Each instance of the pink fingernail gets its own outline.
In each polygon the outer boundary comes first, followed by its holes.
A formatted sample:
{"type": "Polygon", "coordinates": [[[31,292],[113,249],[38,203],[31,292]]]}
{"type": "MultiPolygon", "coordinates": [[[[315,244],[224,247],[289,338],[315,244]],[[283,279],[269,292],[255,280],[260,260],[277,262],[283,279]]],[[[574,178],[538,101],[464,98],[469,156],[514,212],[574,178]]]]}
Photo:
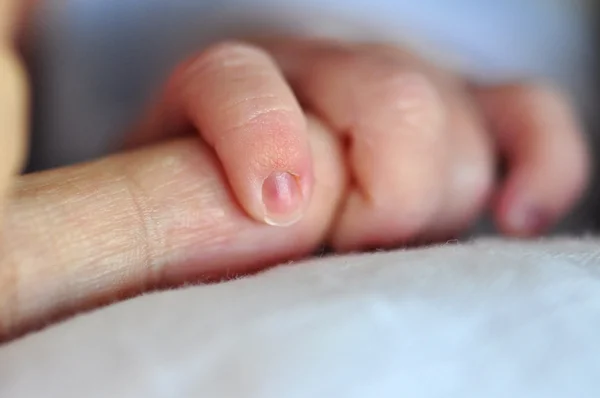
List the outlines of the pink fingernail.
{"type": "Polygon", "coordinates": [[[303,214],[303,197],[298,178],[290,173],[286,172],[274,172],[263,182],[262,193],[262,197],[265,208],[265,222],[270,225],[283,227],[292,225],[299,221],[303,214]]]}
{"type": "Polygon", "coordinates": [[[547,229],[551,222],[550,218],[546,213],[535,207],[521,206],[515,208],[510,212],[508,222],[512,230],[513,230],[520,234],[529,235],[535,235],[540,233],[547,229]]]}

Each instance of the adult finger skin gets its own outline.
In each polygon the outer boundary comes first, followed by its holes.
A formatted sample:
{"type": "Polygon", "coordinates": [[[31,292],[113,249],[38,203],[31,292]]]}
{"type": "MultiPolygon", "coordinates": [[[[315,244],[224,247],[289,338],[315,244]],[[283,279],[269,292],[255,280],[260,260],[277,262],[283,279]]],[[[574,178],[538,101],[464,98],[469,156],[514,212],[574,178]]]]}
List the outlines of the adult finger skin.
{"type": "Polygon", "coordinates": [[[313,120],[310,124],[312,153],[318,161],[314,166],[318,170],[313,200],[303,220],[294,226],[283,230],[254,222],[245,215],[229,189],[218,160],[208,147],[194,138],[183,139],[114,156],[95,162],[22,177],[17,184],[16,194],[9,206],[0,241],[0,336],[11,337],[58,317],[158,287],[170,286],[205,278],[223,278],[256,270],[311,253],[325,238],[347,183],[341,151],[335,138],[313,120]]]}

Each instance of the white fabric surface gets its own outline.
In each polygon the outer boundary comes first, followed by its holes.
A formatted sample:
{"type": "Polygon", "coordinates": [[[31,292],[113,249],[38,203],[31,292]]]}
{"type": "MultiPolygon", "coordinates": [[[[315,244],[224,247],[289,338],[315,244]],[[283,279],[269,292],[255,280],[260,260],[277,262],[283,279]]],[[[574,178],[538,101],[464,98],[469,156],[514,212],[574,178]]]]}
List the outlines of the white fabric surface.
{"type": "Polygon", "coordinates": [[[144,296],[82,316],[0,348],[0,396],[4,398],[100,397],[323,398],[544,397],[598,397],[600,386],[600,240],[570,240],[566,239],[531,243],[488,240],[465,245],[448,245],[428,249],[322,259],[281,267],[258,276],[219,285],[196,287],[144,296]]]}

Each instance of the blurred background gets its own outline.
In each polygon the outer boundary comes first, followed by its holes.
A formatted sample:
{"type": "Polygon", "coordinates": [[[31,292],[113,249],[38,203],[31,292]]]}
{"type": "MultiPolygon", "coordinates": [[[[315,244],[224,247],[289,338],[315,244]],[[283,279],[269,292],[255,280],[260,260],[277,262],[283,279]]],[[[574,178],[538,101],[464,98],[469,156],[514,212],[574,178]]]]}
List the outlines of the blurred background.
{"type": "MultiPolygon", "coordinates": [[[[381,40],[410,44],[440,63],[457,69],[473,79],[485,82],[492,82],[515,78],[544,78],[559,84],[573,97],[587,127],[588,136],[597,160],[600,146],[598,130],[598,93],[597,89],[594,12],[597,7],[594,0],[428,0],[299,0],[44,0],[31,21],[28,40],[36,96],[33,117],[33,141],[29,170],[39,170],[91,159],[119,149],[126,131],[139,116],[175,65],[187,56],[216,40],[252,33],[291,33],[363,40],[381,40]]],[[[558,228],[557,232],[593,232],[600,227],[600,191],[597,181],[578,210],[558,228]]],[[[489,232],[490,226],[483,221],[477,231],[489,232]]]]}

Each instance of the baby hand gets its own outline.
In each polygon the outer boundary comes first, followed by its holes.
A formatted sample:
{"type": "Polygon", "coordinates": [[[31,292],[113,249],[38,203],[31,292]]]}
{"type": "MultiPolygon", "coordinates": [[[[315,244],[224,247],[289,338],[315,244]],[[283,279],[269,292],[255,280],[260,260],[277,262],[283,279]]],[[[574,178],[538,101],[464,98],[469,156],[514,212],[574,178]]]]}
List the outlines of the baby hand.
{"type": "Polygon", "coordinates": [[[161,100],[132,142],[137,144],[189,130],[199,131],[204,140],[215,149],[239,202],[253,218],[275,225],[290,225],[300,218],[309,201],[314,177],[302,105],[325,121],[345,144],[350,180],[346,201],[333,228],[331,240],[335,249],[346,250],[369,246],[381,246],[417,239],[442,239],[464,230],[494,197],[493,210],[499,228],[507,234],[523,236],[540,233],[567,212],[586,187],[590,159],[570,104],[558,93],[546,87],[522,84],[475,88],[455,75],[433,66],[409,52],[395,47],[298,39],[261,42],[259,47],[235,42],[214,46],[180,67],[169,82],[161,100]],[[499,160],[507,160],[506,179],[496,182],[495,168],[499,160]]]}

